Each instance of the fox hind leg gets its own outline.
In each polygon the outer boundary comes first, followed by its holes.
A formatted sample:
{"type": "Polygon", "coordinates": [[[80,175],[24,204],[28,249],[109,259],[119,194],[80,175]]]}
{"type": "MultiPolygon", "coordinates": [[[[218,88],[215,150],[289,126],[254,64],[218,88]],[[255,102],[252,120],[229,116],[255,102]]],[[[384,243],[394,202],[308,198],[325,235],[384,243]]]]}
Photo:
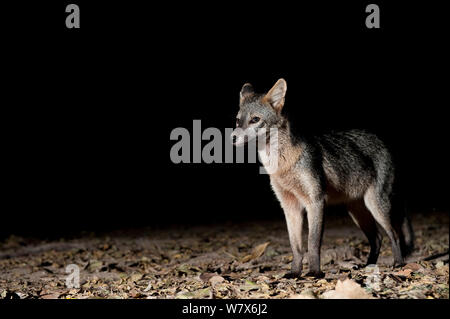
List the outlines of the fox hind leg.
{"type": "Polygon", "coordinates": [[[391,206],[389,200],[381,192],[377,192],[374,187],[370,187],[366,192],[364,196],[364,201],[366,206],[369,210],[374,218],[377,222],[384,230],[388,236],[391,242],[392,250],[394,258],[394,266],[400,266],[404,264],[404,260],[401,251],[400,237],[394,228],[391,222],[390,213],[391,206]]]}
{"type": "Polygon", "coordinates": [[[370,212],[365,205],[363,201],[359,201],[347,205],[348,211],[351,217],[355,223],[363,232],[367,238],[369,242],[370,246],[370,251],[367,262],[367,265],[372,264],[376,264],[379,254],[381,246],[382,240],[382,235],[374,218],[370,212]]]}

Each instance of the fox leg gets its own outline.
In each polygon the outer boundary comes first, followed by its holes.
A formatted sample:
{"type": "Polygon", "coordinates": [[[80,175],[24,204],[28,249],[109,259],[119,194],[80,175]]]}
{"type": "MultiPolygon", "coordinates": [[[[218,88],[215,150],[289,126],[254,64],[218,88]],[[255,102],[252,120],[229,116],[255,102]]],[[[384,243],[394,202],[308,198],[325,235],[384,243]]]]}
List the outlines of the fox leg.
{"type": "Polygon", "coordinates": [[[286,209],[284,210],[289,236],[291,246],[293,254],[293,260],[291,266],[291,272],[293,275],[300,276],[302,271],[303,263],[303,257],[306,251],[306,248],[303,239],[304,217],[304,209],[298,201],[291,209],[286,209]]]}
{"type": "Polygon", "coordinates": [[[291,272],[290,276],[300,276],[302,271],[303,257],[306,251],[305,244],[303,240],[304,216],[304,208],[303,206],[293,193],[282,190],[277,184],[273,184],[274,191],[279,199],[285,215],[289,237],[291,247],[293,254],[293,260],[291,266],[291,272]]]}
{"type": "Polygon", "coordinates": [[[309,271],[307,275],[318,277],[323,277],[324,275],[320,268],[320,254],[321,244],[323,232],[323,217],[323,210],[324,204],[323,200],[319,200],[308,204],[306,207],[308,222],[309,231],[308,238],[308,247],[309,267],[309,271]]]}
{"type": "Polygon", "coordinates": [[[302,271],[303,261],[303,257],[306,250],[303,239],[304,215],[304,209],[300,203],[293,194],[284,192],[282,196],[283,196],[283,207],[287,225],[290,242],[293,254],[293,260],[291,266],[291,273],[299,277],[302,271]]]}
{"type": "Polygon", "coordinates": [[[392,225],[389,213],[391,206],[389,200],[385,198],[384,200],[382,194],[377,194],[374,187],[370,187],[364,196],[364,202],[374,218],[381,226],[385,231],[389,238],[391,242],[392,250],[394,258],[394,266],[400,266],[404,264],[404,260],[401,252],[400,243],[400,238],[398,233],[397,233],[392,225]]]}
{"type": "Polygon", "coordinates": [[[372,264],[376,264],[379,254],[381,246],[382,240],[382,236],[377,226],[376,221],[362,201],[357,201],[359,202],[352,203],[348,205],[348,211],[351,217],[355,223],[363,232],[367,238],[369,242],[370,246],[370,251],[369,256],[367,261],[367,265],[372,264]]]}

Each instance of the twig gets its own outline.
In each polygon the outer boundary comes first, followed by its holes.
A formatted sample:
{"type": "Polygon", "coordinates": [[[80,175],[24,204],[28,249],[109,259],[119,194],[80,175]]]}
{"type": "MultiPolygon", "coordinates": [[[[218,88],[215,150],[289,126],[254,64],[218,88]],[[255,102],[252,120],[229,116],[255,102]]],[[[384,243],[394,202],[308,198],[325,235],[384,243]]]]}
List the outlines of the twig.
{"type": "Polygon", "coordinates": [[[449,250],[445,251],[447,252],[439,253],[423,258],[422,260],[424,261],[428,261],[436,259],[444,256],[449,255],[449,250]]]}

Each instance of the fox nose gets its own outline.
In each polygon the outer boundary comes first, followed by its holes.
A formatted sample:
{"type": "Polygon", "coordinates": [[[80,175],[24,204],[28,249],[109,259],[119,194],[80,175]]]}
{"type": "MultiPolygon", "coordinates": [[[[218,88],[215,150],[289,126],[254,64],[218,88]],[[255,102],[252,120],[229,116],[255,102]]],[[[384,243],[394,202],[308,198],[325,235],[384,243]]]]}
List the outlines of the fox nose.
{"type": "Polygon", "coordinates": [[[237,139],[237,137],[238,136],[234,135],[232,137],[232,143],[235,144],[237,139]]]}

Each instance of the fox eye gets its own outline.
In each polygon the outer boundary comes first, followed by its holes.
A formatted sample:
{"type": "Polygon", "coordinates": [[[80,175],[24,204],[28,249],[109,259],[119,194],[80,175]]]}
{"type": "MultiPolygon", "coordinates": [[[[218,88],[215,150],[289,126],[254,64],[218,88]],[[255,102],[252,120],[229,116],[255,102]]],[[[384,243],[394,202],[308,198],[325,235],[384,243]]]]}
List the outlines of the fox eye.
{"type": "Polygon", "coordinates": [[[250,123],[254,124],[255,123],[259,122],[260,120],[260,118],[258,117],[253,117],[250,121],[250,123]]]}

